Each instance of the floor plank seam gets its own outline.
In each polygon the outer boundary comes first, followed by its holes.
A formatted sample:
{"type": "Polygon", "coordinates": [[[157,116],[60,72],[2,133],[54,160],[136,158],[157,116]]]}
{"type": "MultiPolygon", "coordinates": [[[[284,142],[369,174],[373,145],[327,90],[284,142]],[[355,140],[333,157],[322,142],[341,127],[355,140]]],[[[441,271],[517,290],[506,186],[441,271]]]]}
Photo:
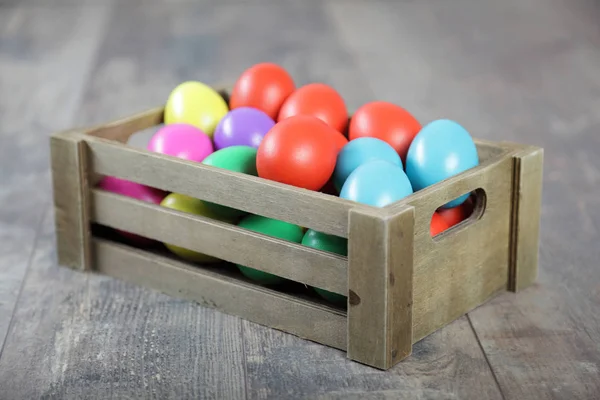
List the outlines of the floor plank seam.
{"type": "Polygon", "coordinates": [[[248,377],[247,370],[247,362],[245,346],[244,335],[244,321],[240,319],[240,336],[242,356],[243,367],[244,389],[245,389],[244,394],[244,399],[249,399],[248,377]]]}
{"type": "Polygon", "coordinates": [[[14,303],[6,333],[1,347],[0,348],[0,360],[1,360],[14,323],[15,314],[29,274],[34,255],[36,252],[43,225],[47,214],[51,208],[49,207],[50,201],[45,203],[44,209],[36,225],[36,229],[33,244],[25,268],[25,272],[19,288],[17,296],[14,303]]]}
{"type": "Polygon", "coordinates": [[[490,361],[478,335],[470,318],[470,314],[467,314],[467,319],[475,337],[479,347],[483,354],[485,360],[492,375],[498,389],[503,400],[507,400],[503,391],[496,373],[492,366],[490,361]]]}

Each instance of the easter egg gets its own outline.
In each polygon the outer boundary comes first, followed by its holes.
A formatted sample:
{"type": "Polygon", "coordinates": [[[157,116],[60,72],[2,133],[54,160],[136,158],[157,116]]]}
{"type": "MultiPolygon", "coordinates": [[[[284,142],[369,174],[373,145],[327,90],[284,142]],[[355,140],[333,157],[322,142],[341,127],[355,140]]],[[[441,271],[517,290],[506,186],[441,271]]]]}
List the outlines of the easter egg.
{"type": "Polygon", "coordinates": [[[231,93],[229,103],[231,109],[236,109],[240,107],[250,107],[258,109],[264,112],[271,118],[275,120],[284,101],[295,89],[295,85],[293,80],[289,73],[283,68],[277,64],[264,62],[254,65],[243,72],[236,82],[231,93]]]}
{"type": "Polygon", "coordinates": [[[465,220],[472,214],[473,210],[473,204],[472,199],[470,196],[465,202],[458,206],[450,208],[441,208],[436,211],[448,224],[450,228],[451,227],[465,220]]]}
{"type": "MultiPolygon", "coordinates": [[[[301,242],[303,245],[320,250],[338,254],[345,256],[347,255],[347,239],[340,237],[326,234],[310,229],[308,229],[304,235],[301,242]]],[[[339,305],[347,305],[347,297],[340,294],[335,293],[319,288],[314,287],[314,290],[323,298],[332,303],[339,305]]]]}
{"type": "Polygon", "coordinates": [[[336,149],[336,151],[339,155],[339,153],[345,145],[349,142],[347,138],[340,132],[335,130],[332,130],[333,138],[336,149]]]}
{"type": "Polygon", "coordinates": [[[347,126],[348,116],[345,103],[342,97],[336,90],[329,86],[321,83],[312,83],[301,87],[294,91],[285,101],[281,107],[278,117],[278,121],[281,121],[292,116],[301,115],[311,115],[320,119],[339,132],[343,132],[347,126]]]}
{"type": "Polygon", "coordinates": [[[265,134],[275,125],[275,121],[264,112],[255,108],[245,107],[239,107],[227,113],[217,126],[213,136],[216,149],[222,149],[227,147],[240,145],[258,148],[265,134]]]}
{"type": "MultiPolygon", "coordinates": [[[[304,235],[303,230],[301,227],[286,222],[265,217],[258,215],[249,215],[242,219],[238,224],[239,227],[270,236],[296,243],[300,243],[304,235]]],[[[244,276],[265,285],[270,285],[283,282],[285,279],[272,274],[237,264],[237,266],[244,276]]]]}
{"type": "Polygon", "coordinates": [[[169,125],[165,125],[154,134],[148,144],[147,149],[151,151],[176,157],[192,161],[201,162],[207,156],[213,152],[213,145],[210,138],[199,129],[192,125],[181,123],[176,123],[169,125]]]}
{"type": "MultiPolygon", "coordinates": [[[[211,211],[204,201],[186,195],[175,193],[171,193],[164,198],[160,204],[162,206],[171,209],[217,220],[232,223],[232,219],[223,218],[211,211]]],[[[187,249],[167,243],[163,243],[171,252],[184,259],[195,262],[208,263],[213,263],[221,261],[214,257],[187,249]]]]}
{"type": "Polygon", "coordinates": [[[408,149],[413,139],[421,129],[421,125],[418,120],[403,108],[395,104],[383,101],[374,101],[363,105],[353,114],[349,126],[349,138],[351,141],[361,137],[373,137],[381,139],[391,145],[405,162],[408,149]]]}
{"type": "Polygon", "coordinates": [[[164,118],[165,124],[182,123],[186,123],[195,126],[211,137],[218,123],[229,111],[227,103],[219,93],[208,85],[195,81],[187,81],[179,85],[171,92],[165,105],[164,118]]]}
{"type": "Polygon", "coordinates": [[[366,204],[377,207],[382,207],[395,202],[414,193],[410,182],[401,166],[384,160],[375,160],[363,164],[355,169],[348,177],[344,183],[340,192],[340,197],[346,199],[366,204]]]}
{"type": "MultiPolygon", "coordinates": [[[[202,164],[237,172],[257,176],[256,161],[257,149],[249,146],[231,146],[215,151],[203,160],[202,164]]],[[[238,210],[210,202],[206,202],[206,206],[215,214],[227,218],[235,218],[246,214],[244,211],[238,210]]]]}
{"type": "Polygon", "coordinates": [[[256,163],[258,175],[263,178],[307,189],[312,190],[320,190],[330,178],[335,167],[337,150],[333,137],[332,128],[316,117],[301,115],[288,118],[278,123],[267,133],[258,149],[256,163]]]}
{"type": "Polygon", "coordinates": [[[338,190],[343,184],[352,171],[353,171],[359,166],[367,162],[375,160],[381,160],[388,161],[401,167],[402,169],[402,162],[398,154],[393,147],[384,141],[373,137],[363,137],[351,141],[346,144],[338,154],[336,164],[333,175],[333,181],[338,190]]]}
{"type": "MultiPolygon", "coordinates": [[[[129,197],[138,200],[154,204],[160,204],[167,193],[161,190],[130,181],[111,176],[106,176],[99,181],[98,187],[104,190],[117,194],[129,197]]],[[[153,240],[128,232],[117,230],[121,235],[138,244],[143,245],[147,245],[153,243],[153,240]]]]}
{"type": "MultiPolygon", "coordinates": [[[[470,134],[460,125],[452,120],[441,119],[431,122],[423,127],[413,140],[408,150],[406,162],[406,172],[415,191],[419,190],[444,180],[479,165],[477,148],[470,134]]],[[[466,194],[445,204],[442,208],[451,208],[460,205],[470,196],[466,194]]]]}
{"type": "Polygon", "coordinates": [[[434,212],[432,216],[432,219],[430,225],[430,234],[432,237],[437,235],[450,228],[450,226],[446,221],[438,212],[434,212]]]}

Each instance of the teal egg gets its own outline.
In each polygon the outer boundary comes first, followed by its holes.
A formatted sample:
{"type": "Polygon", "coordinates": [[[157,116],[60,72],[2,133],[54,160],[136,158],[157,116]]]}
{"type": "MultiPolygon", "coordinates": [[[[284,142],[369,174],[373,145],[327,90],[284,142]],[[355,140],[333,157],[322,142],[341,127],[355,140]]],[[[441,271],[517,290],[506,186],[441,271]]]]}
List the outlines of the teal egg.
{"type": "Polygon", "coordinates": [[[339,191],[347,178],[357,167],[370,161],[379,160],[387,161],[402,167],[402,160],[394,148],[386,142],[380,139],[372,137],[362,137],[350,141],[345,145],[338,154],[336,164],[333,175],[333,182],[335,187],[339,191]]]}
{"type": "MultiPolygon", "coordinates": [[[[406,173],[415,191],[419,190],[442,181],[474,167],[479,164],[479,160],[476,146],[469,132],[458,123],[447,119],[440,119],[432,122],[423,127],[413,140],[408,150],[406,161],[406,173]]],[[[451,208],[461,205],[470,195],[466,194],[445,204],[442,208],[451,208]]]]}
{"type": "Polygon", "coordinates": [[[377,207],[382,207],[395,202],[413,193],[411,183],[401,166],[387,161],[378,160],[368,162],[358,167],[349,175],[341,189],[339,197],[377,207]]]}

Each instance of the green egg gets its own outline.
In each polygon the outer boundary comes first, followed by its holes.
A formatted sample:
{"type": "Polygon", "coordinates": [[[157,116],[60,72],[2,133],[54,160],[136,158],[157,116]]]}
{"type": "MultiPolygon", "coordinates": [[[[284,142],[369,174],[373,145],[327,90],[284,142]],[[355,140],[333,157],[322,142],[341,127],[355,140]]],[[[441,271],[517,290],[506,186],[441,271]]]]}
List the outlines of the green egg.
{"type": "MultiPolygon", "coordinates": [[[[347,239],[340,237],[326,234],[309,229],[308,228],[301,242],[303,245],[320,250],[334,253],[346,256],[347,254],[347,239]]],[[[342,295],[319,288],[314,287],[313,289],[322,297],[329,302],[342,306],[347,305],[347,297],[342,295]]]]}
{"type": "MultiPolygon", "coordinates": [[[[296,243],[300,243],[303,237],[303,231],[301,227],[286,222],[257,215],[249,215],[242,219],[238,224],[238,226],[249,230],[296,243]]],[[[262,284],[269,285],[277,284],[282,282],[286,279],[278,276],[241,265],[237,265],[241,272],[247,277],[262,284]]]]}
{"type": "MultiPolygon", "coordinates": [[[[252,146],[232,146],[221,149],[214,152],[205,158],[202,163],[206,165],[251,175],[258,176],[256,165],[256,161],[257,149],[252,146]]],[[[207,202],[207,207],[214,213],[222,217],[229,218],[236,218],[247,214],[246,212],[217,204],[213,203],[207,202]]]]}

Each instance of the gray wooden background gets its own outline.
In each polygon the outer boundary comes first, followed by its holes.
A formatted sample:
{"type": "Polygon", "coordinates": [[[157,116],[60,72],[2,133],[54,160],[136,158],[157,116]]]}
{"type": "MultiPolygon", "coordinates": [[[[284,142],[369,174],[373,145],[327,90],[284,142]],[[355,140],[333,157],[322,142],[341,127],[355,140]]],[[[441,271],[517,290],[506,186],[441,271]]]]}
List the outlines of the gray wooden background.
{"type": "Polygon", "coordinates": [[[246,399],[600,399],[600,2],[591,0],[399,0],[395,1],[237,0],[205,1],[183,0],[0,0],[0,399],[172,398],[246,399]],[[399,103],[424,121],[442,117],[454,118],[480,138],[520,141],[546,148],[539,279],[535,286],[517,295],[506,293],[418,343],[409,359],[386,373],[347,361],[343,353],[192,304],[107,278],[74,272],[56,266],[49,175],[48,136],[57,130],[111,120],[164,102],[170,90],[182,80],[195,79],[209,83],[232,81],[245,67],[260,61],[276,61],[289,69],[299,84],[320,80],[337,87],[352,108],[375,98],[399,103]]]}

